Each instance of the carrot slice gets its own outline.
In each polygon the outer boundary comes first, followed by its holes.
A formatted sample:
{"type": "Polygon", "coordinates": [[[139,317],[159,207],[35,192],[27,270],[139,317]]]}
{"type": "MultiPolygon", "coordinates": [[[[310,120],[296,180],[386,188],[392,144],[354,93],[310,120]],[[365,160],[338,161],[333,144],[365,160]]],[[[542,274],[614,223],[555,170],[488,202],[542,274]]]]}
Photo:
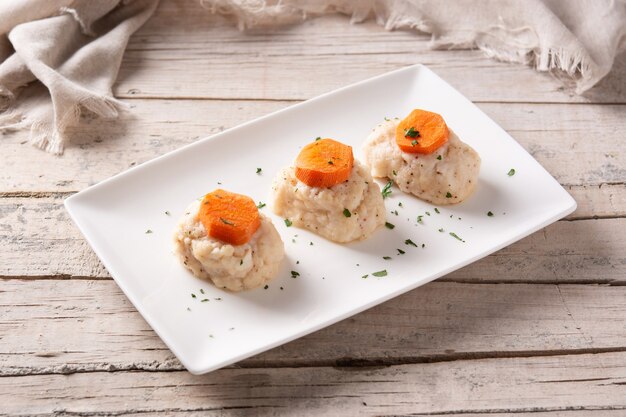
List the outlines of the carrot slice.
{"type": "Polygon", "coordinates": [[[352,147],[328,138],[317,140],[305,146],[299,154],[295,162],[295,174],[298,179],[309,186],[328,188],[347,180],[352,170],[354,159],[352,151],[352,147]]]}
{"type": "Polygon", "coordinates": [[[241,245],[247,243],[260,226],[260,217],[257,206],[251,198],[247,196],[226,191],[221,189],[218,189],[210,193],[206,194],[202,200],[198,214],[198,218],[205,228],[209,236],[229,244],[236,245],[241,245]]]}
{"type": "Polygon", "coordinates": [[[428,154],[435,151],[447,142],[449,135],[448,128],[442,116],[436,113],[418,109],[415,109],[403,120],[399,124],[396,130],[396,143],[402,151],[409,153],[415,153],[428,154]]]}

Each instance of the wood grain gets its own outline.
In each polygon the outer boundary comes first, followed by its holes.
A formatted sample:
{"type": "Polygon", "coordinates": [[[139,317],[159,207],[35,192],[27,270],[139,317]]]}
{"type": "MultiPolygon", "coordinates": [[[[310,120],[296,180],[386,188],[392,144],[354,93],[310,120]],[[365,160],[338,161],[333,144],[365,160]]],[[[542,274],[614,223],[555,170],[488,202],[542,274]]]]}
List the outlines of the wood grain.
{"type": "MultiPolygon", "coordinates": [[[[61,158],[40,151],[27,144],[24,131],[7,134],[3,139],[3,168],[0,172],[0,193],[20,191],[43,192],[66,192],[77,191],[141,163],[207,136],[285,107],[289,102],[164,100],[131,100],[135,107],[122,115],[119,121],[106,123],[98,120],[90,120],[72,132],[73,143],[61,158]]],[[[616,144],[623,140],[622,132],[626,131],[626,105],[503,104],[495,103],[481,103],[480,107],[518,141],[563,185],[579,185],[626,184],[626,152],[616,144]]]]}
{"type": "Polygon", "coordinates": [[[410,31],[386,31],[373,22],[349,25],[346,17],[333,16],[309,20],[301,24],[281,29],[258,29],[242,34],[228,20],[212,15],[195,4],[179,0],[163,3],[154,17],[132,38],[125,54],[115,93],[119,97],[265,99],[270,100],[283,99],[298,100],[307,99],[339,87],[403,67],[419,63],[427,65],[473,101],[524,102],[599,102],[626,103],[626,92],[621,77],[610,77],[585,97],[576,95],[551,74],[541,73],[523,65],[502,63],[489,59],[479,50],[454,51],[444,50],[434,51],[429,48],[430,36],[410,31]]]}
{"type": "MultiPolygon", "coordinates": [[[[434,282],[337,324],[239,363],[243,367],[339,366],[354,366],[445,361],[496,357],[556,355],[566,353],[626,351],[626,286],[612,287],[594,285],[472,284],[434,282]]],[[[184,369],[112,281],[84,280],[11,280],[3,282],[0,294],[0,334],[4,335],[0,349],[0,376],[121,370],[144,370],[159,371],[184,369]]],[[[181,310],[188,306],[182,300],[181,310]]]]}
{"type": "MultiPolygon", "coordinates": [[[[559,222],[477,262],[440,279],[450,281],[477,282],[537,282],[626,283],[626,244],[619,230],[626,230],[626,218],[610,218],[601,221],[592,219],[559,222]]],[[[0,198],[0,237],[4,243],[0,247],[0,277],[10,278],[85,277],[108,278],[108,273],[71,221],[62,205],[63,195],[38,198],[0,198]]],[[[596,211],[580,211],[590,206],[600,208],[606,206],[604,213],[612,213],[612,205],[619,199],[620,214],[624,212],[625,186],[591,188],[605,199],[589,205],[582,204],[577,215],[583,218],[588,218],[598,215],[596,211]],[[617,194],[617,199],[608,197],[617,194]]],[[[587,198],[593,198],[592,194],[586,194],[587,198]]]]}
{"type": "Polygon", "coordinates": [[[571,355],[535,358],[492,359],[372,368],[316,368],[225,369],[203,376],[193,376],[186,372],[103,372],[62,375],[42,375],[0,378],[0,401],[5,415],[82,414],[110,415],[148,413],[166,415],[172,413],[188,415],[284,415],[317,416],[425,414],[436,415],[476,414],[595,410],[626,411],[626,398],[623,394],[626,381],[626,353],[611,353],[602,355],[571,355]]]}

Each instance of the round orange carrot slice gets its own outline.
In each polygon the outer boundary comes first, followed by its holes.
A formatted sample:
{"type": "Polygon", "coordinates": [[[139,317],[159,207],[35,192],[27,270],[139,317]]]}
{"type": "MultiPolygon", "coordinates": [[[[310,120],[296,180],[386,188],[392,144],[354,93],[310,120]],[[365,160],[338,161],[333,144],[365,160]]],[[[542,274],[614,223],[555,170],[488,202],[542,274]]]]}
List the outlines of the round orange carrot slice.
{"type": "Polygon", "coordinates": [[[247,243],[259,227],[261,222],[257,206],[251,198],[247,196],[226,191],[221,189],[218,189],[210,193],[206,194],[202,200],[198,215],[198,218],[205,228],[209,236],[229,244],[236,245],[241,245],[247,243]]]}
{"type": "Polygon", "coordinates": [[[305,146],[299,154],[295,162],[295,174],[298,179],[309,186],[328,188],[347,180],[350,175],[353,165],[354,159],[352,151],[352,147],[328,138],[317,140],[305,146]]]}
{"type": "Polygon", "coordinates": [[[449,135],[448,128],[442,116],[436,113],[418,109],[415,109],[404,119],[399,124],[396,130],[396,143],[402,151],[409,153],[415,153],[428,154],[435,151],[447,142],[449,135]]]}

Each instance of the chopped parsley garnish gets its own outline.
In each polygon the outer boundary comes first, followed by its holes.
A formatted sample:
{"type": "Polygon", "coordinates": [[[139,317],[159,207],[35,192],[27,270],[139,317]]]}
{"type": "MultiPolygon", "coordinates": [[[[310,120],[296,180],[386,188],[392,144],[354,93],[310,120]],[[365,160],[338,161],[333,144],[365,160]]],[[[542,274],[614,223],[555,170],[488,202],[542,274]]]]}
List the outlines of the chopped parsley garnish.
{"type": "Polygon", "coordinates": [[[362,279],[366,279],[368,276],[368,274],[366,274],[361,277],[362,279]]]}
{"type": "Polygon", "coordinates": [[[398,205],[399,207],[403,207],[403,206],[402,202],[399,202],[398,205]]]}
{"type": "Polygon", "coordinates": [[[205,298],[200,301],[202,302],[207,302],[210,300],[207,298],[205,298]]]}
{"type": "Polygon", "coordinates": [[[235,225],[234,223],[227,220],[221,217],[220,216],[220,221],[225,224],[228,225],[234,226],[235,225]]]}
{"type": "Polygon", "coordinates": [[[425,214],[429,216],[431,216],[430,212],[426,211],[425,214]]]}
{"type": "Polygon", "coordinates": [[[462,242],[466,242],[461,238],[456,234],[457,233],[452,232],[449,233],[449,235],[462,242]]]}
{"type": "Polygon", "coordinates": [[[190,307],[187,307],[187,311],[191,311],[190,307]]]}
{"type": "Polygon", "coordinates": [[[386,121],[387,121],[391,120],[387,117],[384,117],[385,122],[386,121]]]}
{"type": "Polygon", "coordinates": [[[200,291],[201,294],[205,294],[204,290],[201,288],[200,291]]]}
{"type": "Polygon", "coordinates": [[[434,209],[437,214],[441,214],[440,213],[439,209],[435,207],[435,209],[434,209]]]}
{"type": "Polygon", "coordinates": [[[417,223],[423,224],[421,223],[423,223],[422,218],[423,220],[423,216],[422,215],[418,215],[417,218],[417,223]]]}
{"type": "Polygon", "coordinates": [[[313,246],[314,245],[312,241],[308,244],[311,246],[313,246]]]}
{"type": "Polygon", "coordinates": [[[379,271],[372,273],[373,276],[378,277],[383,277],[387,276],[387,272],[386,270],[382,270],[380,271],[379,271]]]}
{"type": "Polygon", "coordinates": [[[414,139],[414,140],[411,141],[411,144],[413,147],[418,145],[418,141],[414,139]]]}
{"type": "Polygon", "coordinates": [[[390,260],[393,259],[389,256],[383,256],[383,259],[386,260],[390,260]]]}
{"type": "Polygon", "coordinates": [[[343,214],[344,216],[348,218],[352,217],[351,216],[351,213],[349,209],[345,208],[344,207],[343,214]]]}
{"type": "Polygon", "coordinates": [[[243,259],[241,259],[239,265],[242,265],[243,263],[243,259]]]}
{"type": "Polygon", "coordinates": [[[333,165],[334,164],[331,159],[330,161],[329,159],[328,163],[329,165],[333,165]]]}
{"type": "Polygon", "coordinates": [[[395,227],[395,225],[391,223],[387,222],[385,222],[385,227],[389,229],[394,229],[395,227]]]}
{"type": "Polygon", "coordinates": [[[446,193],[446,198],[451,198],[452,196],[453,195],[449,192],[446,193]]]}
{"type": "Polygon", "coordinates": [[[145,234],[150,234],[154,232],[151,230],[151,229],[147,229],[145,232],[145,234]]]}
{"type": "Polygon", "coordinates": [[[260,202],[257,204],[257,208],[260,209],[266,206],[266,204],[262,202],[260,202]]]}
{"type": "Polygon", "coordinates": [[[292,225],[292,221],[291,221],[288,219],[284,219],[284,222],[287,227],[291,227],[292,225]]]}
{"type": "Polygon", "coordinates": [[[426,245],[424,243],[420,246],[423,248],[425,248],[426,245]]]}
{"type": "Polygon", "coordinates": [[[494,213],[490,211],[488,211],[487,214],[488,217],[493,217],[494,215],[494,213]]]}
{"type": "Polygon", "coordinates": [[[408,128],[410,129],[405,129],[405,137],[409,137],[413,138],[420,137],[420,133],[412,127],[408,128]]]}
{"type": "Polygon", "coordinates": [[[270,287],[267,285],[265,285],[264,288],[266,290],[270,287]]]}
{"type": "Polygon", "coordinates": [[[170,216],[171,213],[168,211],[163,212],[166,214],[164,215],[170,216]]]}
{"type": "Polygon", "coordinates": [[[383,199],[387,198],[392,192],[391,188],[392,184],[392,181],[390,181],[386,183],[381,192],[383,199]]]}
{"type": "Polygon", "coordinates": [[[191,293],[191,297],[193,298],[197,298],[195,294],[193,293],[191,293]]]}
{"type": "Polygon", "coordinates": [[[397,247],[398,254],[401,255],[406,253],[406,252],[398,248],[397,247]]]}
{"type": "Polygon", "coordinates": [[[321,140],[321,137],[317,136],[319,137],[316,137],[315,141],[317,141],[321,140]]]}
{"type": "Polygon", "coordinates": [[[438,229],[439,232],[443,233],[445,230],[442,228],[438,229]]]}
{"type": "Polygon", "coordinates": [[[442,156],[440,155],[438,155],[436,159],[438,160],[442,160],[442,156]]]}
{"type": "Polygon", "coordinates": [[[292,269],[291,274],[291,278],[296,278],[301,275],[296,271],[293,271],[292,269]]]}
{"type": "Polygon", "coordinates": [[[410,245],[416,247],[418,246],[410,239],[406,239],[404,243],[407,245],[410,245]]]}
{"type": "Polygon", "coordinates": [[[260,175],[262,172],[262,168],[258,168],[257,166],[256,170],[256,174],[260,175]]]}
{"type": "Polygon", "coordinates": [[[396,215],[397,217],[398,215],[398,211],[396,210],[392,211],[391,212],[391,213],[396,215]]]}
{"type": "Polygon", "coordinates": [[[512,168],[508,171],[507,175],[510,176],[516,175],[515,174],[516,172],[514,168],[512,168]]]}
{"type": "Polygon", "coordinates": [[[397,172],[394,170],[393,169],[392,174],[395,176],[397,176],[397,172]]]}
{"type": "Polygon", "coordinates": [[[220,297],[216,297],[218,298],[214,298],[214,300],[220,301],[223,299],[220,297]]]}

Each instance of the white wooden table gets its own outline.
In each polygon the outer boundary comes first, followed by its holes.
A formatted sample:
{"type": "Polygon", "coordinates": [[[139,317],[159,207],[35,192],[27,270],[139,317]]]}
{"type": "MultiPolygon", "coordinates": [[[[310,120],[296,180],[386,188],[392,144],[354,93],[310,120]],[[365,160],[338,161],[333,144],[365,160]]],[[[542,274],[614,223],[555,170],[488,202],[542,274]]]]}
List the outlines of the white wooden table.
{"type": "Polygon", "coordinates": [[[240,33],[232,25],[186,0],[163,1],[155,17],[131,39],[114,93],[135,107],[112,124],[91,120],[74,132],[74,143],[60,159],[30,147],[23,131],[0,137],[0,415],[297,415],[375,415],[410,414],[481,416],[626,416],[626,62],[623,56],[614,73],[585,97],[575,96],[552,77],[522,66],[493,62],[477,51],[430,51],[428,37],[405,31],[386,32],[373,23],[351,26],[342,16],[322,18],[281,30],[240,33]],[[472,100],[531,152],[578,200],[578,210],[565,219],[481,261],[334,326],[206,376],[189,375],[125,298],[69,219],[61,204],[67,196],[121,171],[203,137],[346,84],[414,63],[426,64],[472,100]]]}

